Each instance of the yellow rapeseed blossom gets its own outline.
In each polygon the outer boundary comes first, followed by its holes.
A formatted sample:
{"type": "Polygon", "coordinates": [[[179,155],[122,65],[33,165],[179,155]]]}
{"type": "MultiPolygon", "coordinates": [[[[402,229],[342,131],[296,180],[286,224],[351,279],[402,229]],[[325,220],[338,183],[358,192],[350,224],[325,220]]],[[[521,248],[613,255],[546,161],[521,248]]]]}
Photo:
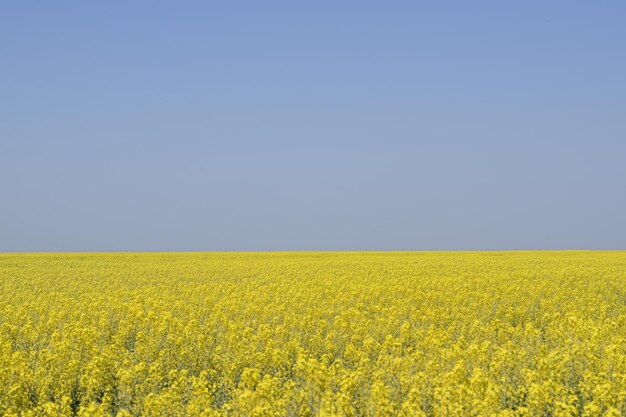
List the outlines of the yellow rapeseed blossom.
{"type": "Polygon", "coordinates": [[[6,254],[0,256],[0,416],[268,416],[626,416],[626,252],[559,252],[371,253],[6,254]]]}

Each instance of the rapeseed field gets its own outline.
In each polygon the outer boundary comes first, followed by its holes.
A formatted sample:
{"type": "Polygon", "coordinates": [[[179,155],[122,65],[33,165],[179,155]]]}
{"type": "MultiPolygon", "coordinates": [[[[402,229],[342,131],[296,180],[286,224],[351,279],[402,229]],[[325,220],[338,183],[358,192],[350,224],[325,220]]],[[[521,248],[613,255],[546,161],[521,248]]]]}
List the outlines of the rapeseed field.
{"type": "Polygon", "coordinates": [[[122,253],[98,254],[0,254],[0,415],[5,416],[549,416],[626,416],[626,252],[547,251],[543,252],[372,253],[122,253]]]}

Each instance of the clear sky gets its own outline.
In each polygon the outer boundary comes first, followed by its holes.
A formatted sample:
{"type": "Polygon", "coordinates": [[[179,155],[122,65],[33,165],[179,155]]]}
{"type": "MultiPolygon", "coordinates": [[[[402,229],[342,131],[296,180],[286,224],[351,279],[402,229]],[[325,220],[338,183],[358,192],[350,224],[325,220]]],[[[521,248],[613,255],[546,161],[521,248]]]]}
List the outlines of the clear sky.
{"type": "Polygon", "coordinates": [[[215,1],[164,2],[6,1],[0,7],[0,251],[377,250],[560,249],[626,249],[626,1],[611,1],[263,2],[215,1]]]}

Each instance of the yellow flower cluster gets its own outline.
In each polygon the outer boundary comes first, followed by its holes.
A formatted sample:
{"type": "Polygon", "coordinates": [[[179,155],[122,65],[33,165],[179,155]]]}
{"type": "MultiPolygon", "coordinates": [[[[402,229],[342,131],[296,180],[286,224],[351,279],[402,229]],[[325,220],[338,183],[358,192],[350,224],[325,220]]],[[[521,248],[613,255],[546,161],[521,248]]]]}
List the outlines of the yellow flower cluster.
{"type": "Polygon", "coordinates": [[[0,416],[386,416],[626,416],[626,252],[354,253],[27,254],[0,254],[0,416]]]}

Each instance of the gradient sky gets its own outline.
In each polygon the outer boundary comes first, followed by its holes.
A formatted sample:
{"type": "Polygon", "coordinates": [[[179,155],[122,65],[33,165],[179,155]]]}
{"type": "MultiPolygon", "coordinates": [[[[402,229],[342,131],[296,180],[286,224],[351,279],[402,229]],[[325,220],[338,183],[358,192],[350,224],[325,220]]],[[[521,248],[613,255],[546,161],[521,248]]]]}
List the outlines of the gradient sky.
{"type": "Polygon", "coordinates": [[[164,2],[6,1],[0,7],[0,251],[462,250],[487,249],[626,249],[626,2],[621,1],[291,2],[246,2],[232,1],[164,2]]]}

